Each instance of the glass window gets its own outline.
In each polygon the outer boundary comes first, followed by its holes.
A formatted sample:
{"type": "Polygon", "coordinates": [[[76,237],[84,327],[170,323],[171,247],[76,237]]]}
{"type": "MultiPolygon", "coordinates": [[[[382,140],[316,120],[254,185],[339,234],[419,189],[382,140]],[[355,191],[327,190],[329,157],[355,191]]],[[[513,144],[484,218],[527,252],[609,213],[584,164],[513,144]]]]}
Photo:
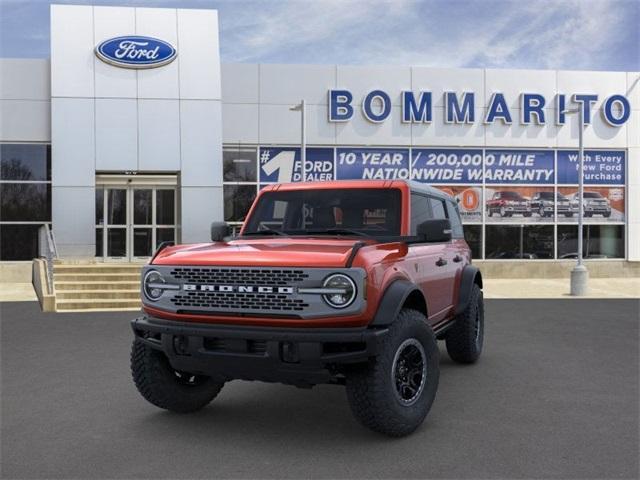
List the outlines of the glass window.
{"type": "Polygon", "coordinates": [[[47,181],[51,179],[51,150],[49,145],[15,144],[2,144],[0,147],[0,179],[5,180],[32,181],[47,181]]]}
{"type": "Polygon", "coordinates": [[[482,225],[464,225],[464,237],[471,250],[472,254],[472,258],[477,259],[482,259],[482,225]]]}
{"type": "Polygon", "coordinates": [[[0,219],[3,221],[45,221],[47,222],[51,220],[51,188],[50,184],[42,183],[2,183],[0,186],[0,219]]]}
{"type": "Polygon", "coordinates": [[[175,242],[175,228],[158,228],[156,231],[156,243],[155,247],[157,248],[161,243],[169,241],[175,242]]]}
{"type": "Polygon", "coordinates": [[[269,192],[262,195],[246,227],[246,232],[257,232],[261,230],[273,230],[284,231],[290,234],[321,234],[334,229],[346,229],[374,236],[400,235],[400,213],[401,195],[399,190],[362,189],[329,189],[281,191],[269,192]]]}
{"type": "Polygon", "coordinates": [[[256,187],[253,185],[226,185],[223,187],[224,197],[224,215],[225,221],[232,222],[243,222],[256,196],[256,187]]]}
{"type": "Polygon", "coordinates": [[[451,224],[453,238],[463,238],[464,234],[460,216],[457,204],[451,202],[447,202],[448,214],[449,219],[451,224]]]}
{"type": "Polygon", "coordinates": [[[438,219],[446,219],[447,217],[444,200],[434,198],[430,198],[431,205],[433,214],[433,218],[438,219]]]}
{"type": "Polygon", "coordinates": [[[109,189],[107,203],[108,218],[107,220],[109,225],[125,225],[127,216],[126,211],[127,201],[126,203],[127,189],[109,189]]]}
{"type": "Polygon", "coordinates": [[[257,178],[256,168],[257,148],[241,148],[225,147],[223,151],[223,169],[224,181],[245,182],[255,182],[257,178]]]}
{"type": "Polygon", "coordinates": [[[142,257],[151,256],[153,252],[152,241],[152,228],[133,228],[133,255],[137,257],[142,257]]]}
{"type": "Polygon", "coordinates": [[[431,210],[431,205],[427,196],[414,193],[412,192],[411,197],[411,235],[416,235],[417,231],[417,227],[420,223],[433,218],[431,210]]]}
{"type": "Polygon", "coordinates": [[[103,246],[103,228],[96,228],[96,240],[95,238],[96,244],[96,251],[95,255],[98,257],[102,257],[104,255],[103,246]]]}
{"type": "Polygon", "coordinates": [[[156,225],[175,225],[175,190],[163,189],[156,190],[156,225]]]}
{"type": "Polygon", "coordinates": [[[41,225],[26,225],[2,224],[0,227],[0,260],[24,261],[33,259],[38,256],[38,232],[41,225]]]}
{"type": "Polygon", "coordinates": [[[148,225],[152,224],[152,197],[153,191],[150,189],[135,189],[133,192],[133,208],[134,224],[139,225],[148,225]]]}
{"type": "Polygon", "coordinates": [[[112,257],[122,257],[126,256],[127,252],[126,247],[126,235],[127,231],[126,228],[109,228],[107,232],[107,256],[112,257]]]}
{"type": "MultiPolygon", "coordinates": [[[[588,259],[611,258],[624,258],[624,225],[583,225],[583,258],[588,259]]],[[[573,259],[577,258],[578,242],[578,227],[574,225],[559,225],[557,232],[557,250],[559,259],[573,259]]]]}
{"type": "Polygon", "coordinates": [[[95,207],[96,225],[104,225],[104,189],[97,186],[96,191],[96,203],[95,207]]]}
{"type": "Polygon", "coordinates": [[[554,247],[553,236],[554,229],[553,225],[546,225],[542,226],[532,225],[486,225],[485,237],[486,259],[549,259],[553,258],[553,251],[554,247]]]}

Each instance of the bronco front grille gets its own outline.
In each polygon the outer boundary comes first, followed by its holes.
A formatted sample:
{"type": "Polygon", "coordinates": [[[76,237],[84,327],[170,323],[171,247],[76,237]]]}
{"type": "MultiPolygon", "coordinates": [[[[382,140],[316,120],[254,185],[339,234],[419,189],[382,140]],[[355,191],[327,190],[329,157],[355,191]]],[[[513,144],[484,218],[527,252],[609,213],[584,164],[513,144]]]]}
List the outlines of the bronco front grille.
{"type": "Polygon", "coordinates": [[[307,279],[309,275],[302,270],[284,269],[218,268],[178,267],[171,270],[171,275],[175,278],[185,283],[195,283],[237,285],[278,286],[283,286],[295,284],[307,279]]]}
{"type": "Polygon", "coordinates": [[[310,305],[303,300],[291,298],[285,295],[258,293],[232,293],[192,291],[188,292],[182,292],[174,296],[171,300],[174,305],[180,308],[197,307],[204,308],[216,311],[229,311],[260,310],[284,312],[299,312],[310,305]]]}

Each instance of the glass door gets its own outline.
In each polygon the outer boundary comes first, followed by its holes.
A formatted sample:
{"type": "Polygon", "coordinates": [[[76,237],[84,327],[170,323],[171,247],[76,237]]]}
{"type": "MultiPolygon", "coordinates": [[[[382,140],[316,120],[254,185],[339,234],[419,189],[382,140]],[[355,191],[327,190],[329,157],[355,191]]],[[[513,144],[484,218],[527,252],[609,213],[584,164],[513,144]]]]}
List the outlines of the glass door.
{"type": "Polygon", "coordinates": [[[176,241],[177,214],[176,207],[176,190],[172,187],[145,185],[130,185],[128,186],[97,186],[96,191],[96,256],[111,261],[143,261],[148,259],[160,244],[166,241],[176,241]]]}

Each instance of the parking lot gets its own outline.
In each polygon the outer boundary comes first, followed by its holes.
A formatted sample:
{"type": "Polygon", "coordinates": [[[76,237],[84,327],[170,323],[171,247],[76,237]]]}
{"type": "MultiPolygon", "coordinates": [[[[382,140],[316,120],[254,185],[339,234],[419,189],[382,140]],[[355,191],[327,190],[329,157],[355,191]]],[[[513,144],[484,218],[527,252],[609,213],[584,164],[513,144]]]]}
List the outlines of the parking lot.
{"type": "Polygon", "coordinates": [[[367,431],[351,417],[343,387],[321,386],[308,391],[286,386],[244,382],[231,382],[208,408],[194,415],[169,414],[146,403],[134,388],[129,374],[130,313],[42,314],[36,302],[0,304],[1,322],[2,478],[389,478],[639,478],[639,300],[561,300],[487,300],[485,350],[479,363],[472,366],[453,365],[441,347],[441,375],[439,392],[427,421],[413,436],[393,440],[367,431]]]}

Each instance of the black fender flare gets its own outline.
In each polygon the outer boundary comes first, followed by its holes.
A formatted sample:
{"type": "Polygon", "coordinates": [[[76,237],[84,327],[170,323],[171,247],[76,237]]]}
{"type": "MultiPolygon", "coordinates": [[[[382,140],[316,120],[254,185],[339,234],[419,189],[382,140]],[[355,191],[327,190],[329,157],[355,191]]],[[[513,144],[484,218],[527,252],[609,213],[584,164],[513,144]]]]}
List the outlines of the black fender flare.
{"type": "Polygon", "coordinates": [[[414,292],[417,291],[425,302],[426,307],[426,301],[422,292],[418,286],[406,280],[399,279],[392,282],[385,291],[379,304],[373,320],[369,325],[373,327],[382,327],[387,326],[394,322],[408,297],[414,292]]]}
{"type": "Polygon", "coordinates": [[[478,284],[480,288],[483,288],[482,278],[480,270],[475,266],[470,264],[465,266],[462,272],[459,289],[458,301],[456,306],[455,313],[457,315],[461,314],[467,308],[473,285],[478,284]]]}

